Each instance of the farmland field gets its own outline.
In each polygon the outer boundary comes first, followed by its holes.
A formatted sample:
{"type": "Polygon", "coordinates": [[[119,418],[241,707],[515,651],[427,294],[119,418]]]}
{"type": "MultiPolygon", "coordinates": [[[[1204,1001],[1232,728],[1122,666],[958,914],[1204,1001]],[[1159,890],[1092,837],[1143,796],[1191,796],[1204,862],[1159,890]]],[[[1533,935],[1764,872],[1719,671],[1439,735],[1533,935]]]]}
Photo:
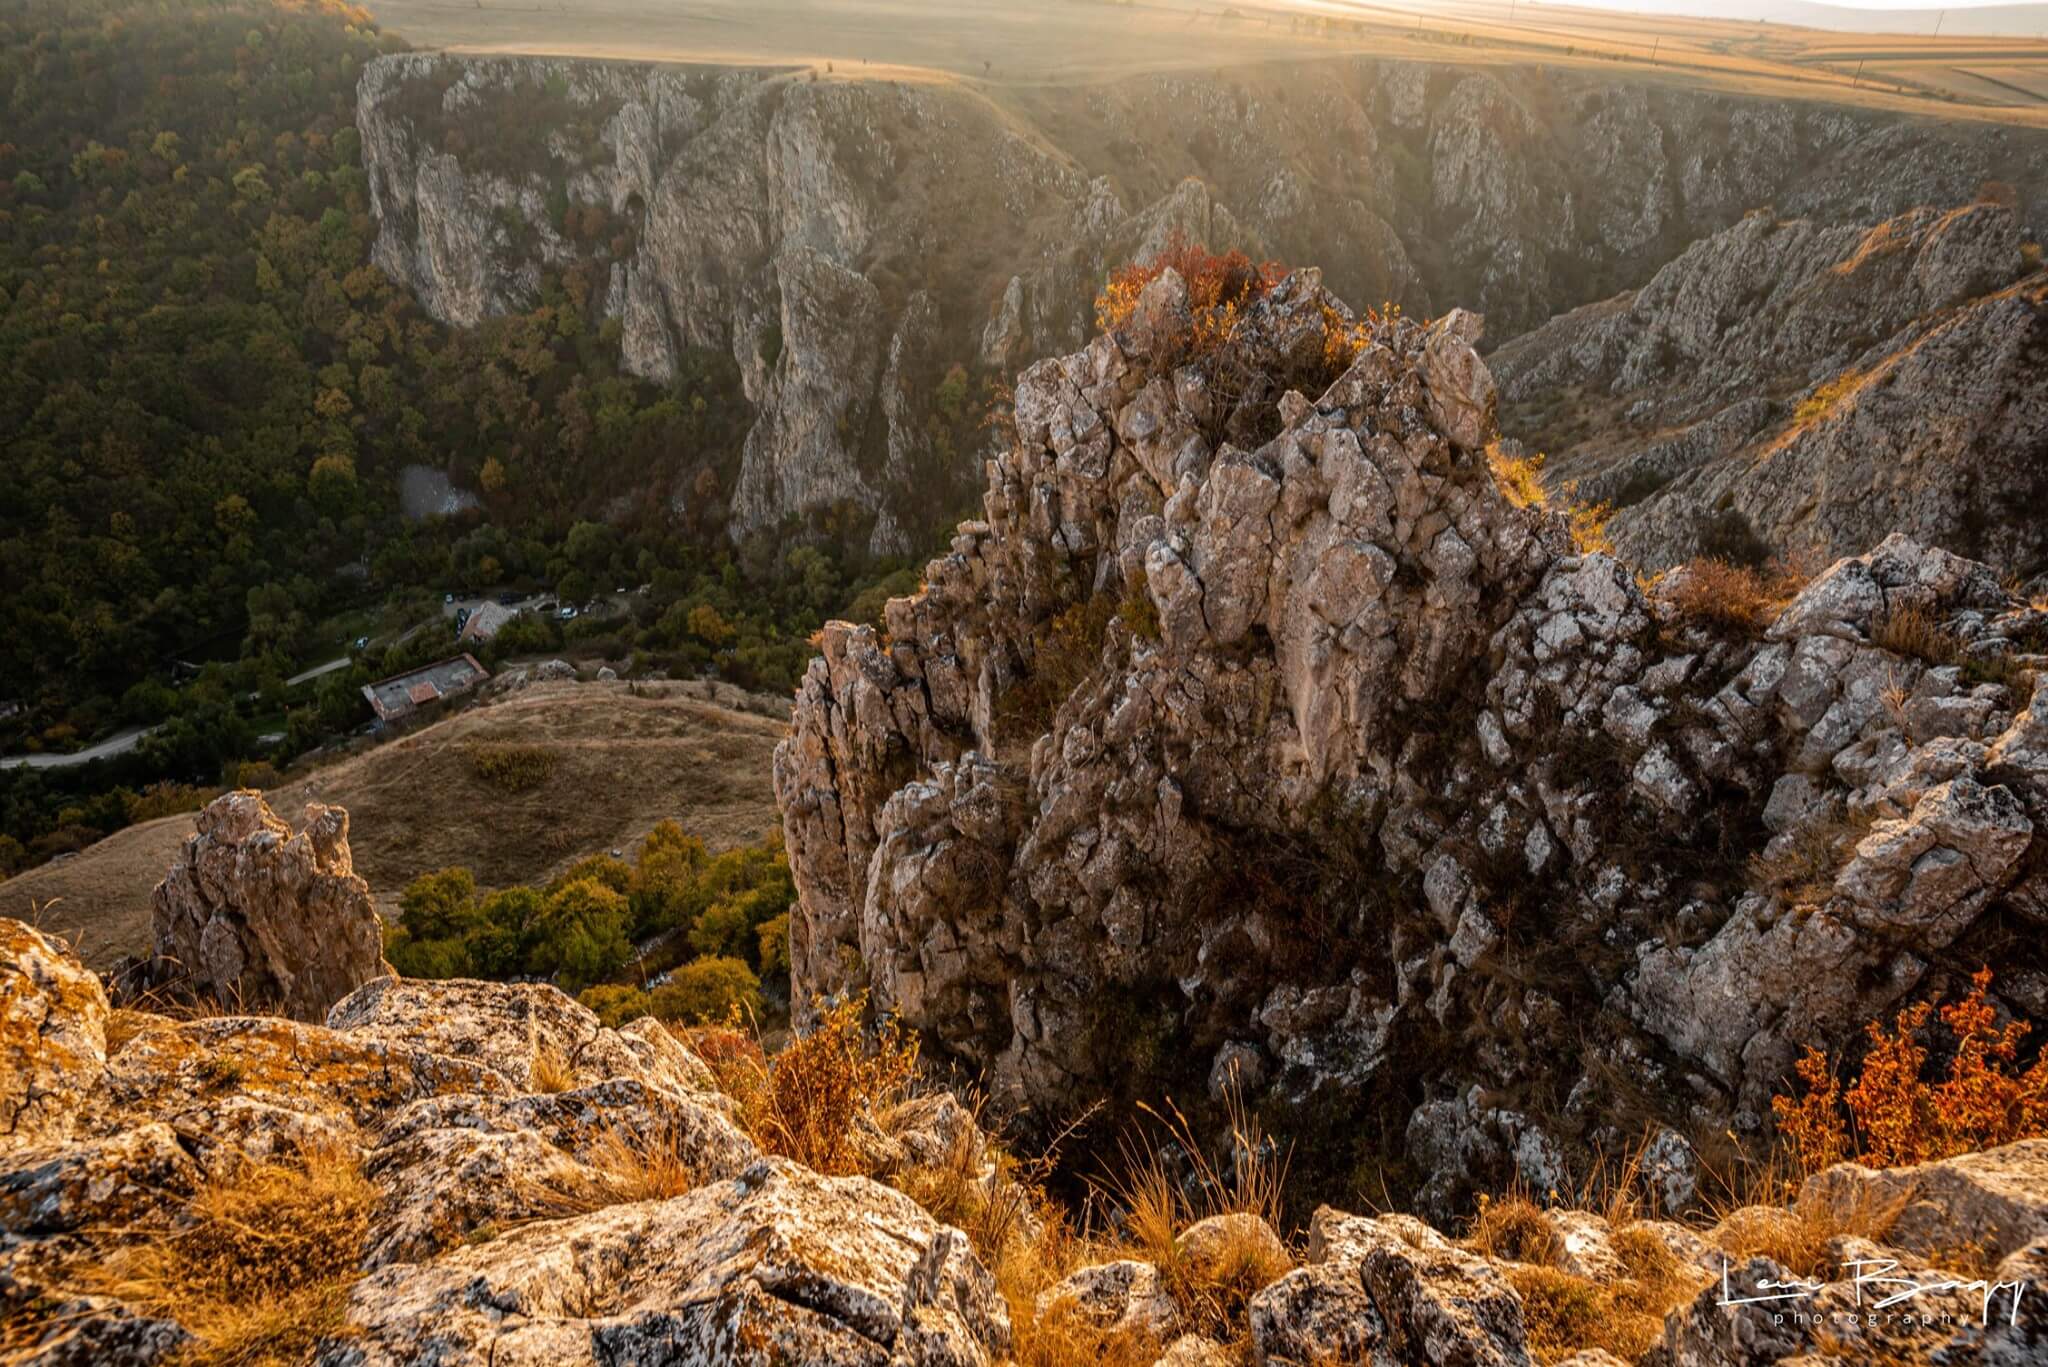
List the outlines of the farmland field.
{"type": "Polygon", "coordinates": [[[979,0],[939,5],[908,0],[712,0],[685,5],[664,0],[389,0],[373,7],[381,22],[421,46],[473,51],[805,67],[842,77],[961,79],[986,87],[1086,83],[1133,74],[1352,55],[1474,63],[1531,62],[1614,70],[1677,84],[2015,122],[2048,123],[2048,42],[2043,39],[1841,33],[1754,22],[1626,13],[1496,0],[1421,8],[1327,0],[1162,0],[1122,5],[1099,0],[1045,0],[1028,6],[979,0]]]}

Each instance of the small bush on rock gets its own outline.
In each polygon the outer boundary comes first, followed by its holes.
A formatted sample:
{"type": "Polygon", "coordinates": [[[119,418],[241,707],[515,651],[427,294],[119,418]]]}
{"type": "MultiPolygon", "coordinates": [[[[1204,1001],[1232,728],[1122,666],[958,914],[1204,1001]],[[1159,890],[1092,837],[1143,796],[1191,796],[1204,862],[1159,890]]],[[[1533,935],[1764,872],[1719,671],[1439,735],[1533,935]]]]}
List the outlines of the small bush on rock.
{"type": "Polygon", "coordinates": [[[1185,282],[1192,322],[1186,348],[1191,356],[1205,355],[1221,348],[1230,338],[1243,309],[1278,284],[1286,272],[1276,261],[1255,265],[1241,249],[1218,255],[1176,233],[1165,248],[1149,264],[1130,263],[1113,273],[1096,302],[1097,326],[1107,333],[1130,322],[1144,288],[1172,268],[1185,282]]]}
{"type": "Polygon", "coordinates": [[[472,747],[470,758],[473,770],[480,779],[502,792],[520,794],[540,787],[554,772],[557,758],[553,751],[541,746],[509,744],[485,744],[472,747]]]}
{"type": "Polygon", "coordinates": [[[1843,1092],[1824,1053],[1810,1046],[1797,1066],[1804,1095],[1773,1099],[1778,1128],[1805,1171],[1813,1172],[1849,1157],[1879,1168],[1922,1163],[2048,1134],[2048,1056],[2022,1070],[2019,1053],[2031,1026],[2017,1019],[1999,1027],[1997,1010],[1987,999],[1991,973],[1980,969],[1964,999],[1937,1008],[1949,1066],[1939,1082],[1926,1077],[1936,1006],[1922,1001],[1898,1013],[1890,1031],[1874,1020],[1866,1028],[1869,1046],[1856,1082],[1843,1092]]]}
{"type": "Polygon", "coordinates": [[[1659,582],[1663,597],[1674,607],[1679,621],[1748,636],[1755,635],[1771,625],[1804,584],[1798,573],[1787,570],[1770,572],[1712,557],[1702,557],[1689,562],[1659,582]]]}
{"type": "MultiPolygon", "coordinates": [[[[771,1060],[756,1051],[728,1050],[712,1065],[722,1087],[739,1102],[743,1122],[759,1146],[829,1175],[866,1174],[864,1149],[857,1141],[859,1121],[879,1115],[905,1098],[917,1073],[918,1041],[892,1020],[871,1033],[864,1027],[865,997],[857,997],[828,1009],[812,1032],[797,1039],[771,1060]]],[[[738,1031],[739,1015],[729,1013],[726,1030],[738,1031]]]]}
{"type": "MultiPolygon", "coordinates": [[[[1487,447],[1488,462],[1499,490],[1514,507],[1552,510],[1553,498],[1540,477],[1545,458],[1543,453],[1523,454],[1497,441],[1487,447]]],[[[1567,485],[1562,510],[1576,548],[1581,554],[1614,553],[1615,548],[1608,531],[1611,504],[1584,504],[1571,497],[1573,489],[1567,485]]]]}

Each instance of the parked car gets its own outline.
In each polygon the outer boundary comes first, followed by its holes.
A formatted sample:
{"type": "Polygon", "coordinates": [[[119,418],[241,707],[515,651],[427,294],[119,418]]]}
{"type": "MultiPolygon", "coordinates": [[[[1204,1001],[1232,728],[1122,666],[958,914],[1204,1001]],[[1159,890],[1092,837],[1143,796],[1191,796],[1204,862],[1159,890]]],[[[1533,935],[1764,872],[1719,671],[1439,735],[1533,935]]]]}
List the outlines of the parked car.
{"type": "Polygon", "coordinates": [[[366,636],[358,636],[353,643],[353,648],[357,650],[362,650],[367,648],[369,644],[369,638],[366,636]]]}
{"type": "Polygon", "coordinates": [[[458,609],[454,619],[455,628],[458,633],[463,629],[471,614],[467,607],[458,609]]]}
{"type": "Polygon", "coordinates": [[[451,591],[444,594],[444,605],[453,603],[455,596],[451,591]]]}
{"type": "Polygon", "coordinates": [[[570,619],[577,616],[577,608],[572,605],[566,605],[561,608],[559,612],[560,619],[570,619]]]}

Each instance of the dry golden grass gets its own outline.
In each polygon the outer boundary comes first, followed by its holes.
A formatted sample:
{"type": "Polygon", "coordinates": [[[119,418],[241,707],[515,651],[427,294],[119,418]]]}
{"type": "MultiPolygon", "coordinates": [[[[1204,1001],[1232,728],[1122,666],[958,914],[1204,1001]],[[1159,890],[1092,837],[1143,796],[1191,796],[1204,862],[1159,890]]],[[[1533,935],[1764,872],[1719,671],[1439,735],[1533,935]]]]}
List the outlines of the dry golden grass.
{"type": "MultiPolygon", "coordinates": [[[[341,805],[350,811],[353,860],[387,918],[395,917],[398,893],[419,874],[451,866],[469,867],[483,887],[545,883],[591,851],[635,845],[660,820],[681,818],[715,850],[759,841],[778,825],[770,775],[771,754],[786,725],[779,719],[723,708],[676,691],[659,693],[568,683],[543,683],[314,771],[265,795],[281,819],[296,823],[309,800],[341,805]],[[544,782],[508,793],[478,775],[470,757],[475,746],[534,748],[555,756],[544,782]]],[[[22,916],[31,902],[62,898],[47,914],[48,927],[74,941],[87,966],[104,969],[125,954],[148,952],[152,890],[193,830],[193,816],[182,814],[126,828],[64,861],[39,867],[0,884],[0,915],[22,916]]]]}
{"type": "Polygon", "coordinates": [[[1666,1314],[1690,1300],[1707,1280],[1706,1274],[1682,1265],[1653,1233],[1640,1227],[1616,1232],[1611,1242],[1623,1265],[1623,1275],[1611,1281],[1596,1281],[1541,1264],[1517,1263],[1505,1268],[1505,1276],[1523,1298],[1529,1350],[1539,1363],[1557,1362],[1585,1349],[1603,1349],[1627,1361],[1636,1361],[1660,1339],[1666,1314]]]}
{"type": "Polygon", "coordinates": [[[153,1012],[116,1007],[109,1016],[106,1027],[106,1052],[110,1058],[134,1038],[153,1025],[164,1021],[166,1018],[153,1012]]]}
{"type": "Polygon", "coordinates": [[[1012,1361],[1016,1367],[1077,1367],[1084,1363],[1099,1367],[1153,1367],[1165,1346],[1143,1331],[1119,1330],[1100,1325],[1072,1303],[1061,1302],[1048,1306],[1045,1314],[1038,1314],[1033,1297],[1012,1300],[1012,1361]]]}
{"type": "Polygon", "coordinates": [[[1818,821],[1796,831],[1781,849],[1772,853],[1759,852],[1749,859],[1750,885],[1754,890],[1772,895],[1791,906],[1811,906],[1826,902],[1833,894],[1834,878],[1857,844],[1869,833],[1876,816],[1868,814],[1831,821],[1818,821]]]}
{"type": "Polygon", "coordinates": [[[1837,406],[1856,392],[1867,382],[1869,376],[1853,371],[1845,371],[1819,386],[1797,406],[1794,416],[1795,423],[1803,425],[1822,420],[1829,416],[1837,406]]]}
{"type": "Polygon", "coordinates": [[[1870,634],[1872,644],[1896,654],[1938,665],[1957,663],[1963,654],[1962,643],[1927,609],[1918,605],[1904,607],[1887,613],[1872,624],[1870,634]]]}
{"type": "Polygon", "coordinates": [[[1680,621],[1729,630],[1748,636],[1768,628],[1804,585],[1807,575],[1783,568],[1761,571],[1713,558],[1699,558],[1685,564],[1682,572],[1669,576],[1662,591],[1677,613],[1680,621]]]}
{"type": "Polygon", "coordinates": [[[536,1093],[555,1094],[571,1090],[576,1086],[576,1077],[573,1067],[560,1051],[551,1047],[543,1047],[537,1051],[532,1064],[531,1075],[532,1088],[536,1093]]]}
{"type": "Polygon", "coordinates": [[[1488,1257],[1548,1267],[1555,1267],[1564,1252],[1563,1243],[1550,1219],[1523,1191],[1513,1190],[1499,1199],[1482,1198],[1477,1216],[1466,1239],[1468,1246],[1488,1257]]]}
{"type": "Polygon", "coordinates": [[[1044,1223],[1050,1208],[1030,1166],[1021,1163],[997,1145],[982,1143],[982,1105],[977,1097],[968,1103],[976,1121],[974,1129],[961,1128],[938,1161],[912,1163],[892,1176],[891,1182],[941,1222],[962,1229],[976,1249],[993,1263],[1044,1223]]]}
{"type": "Polygon", "coordinates": [[[1562,504],[1555,502],[1540,476],[1546,459],[1543,453],[1520,456],[1510,455],[1497,440],[1486,448],[1487,459],[1498,488],[1513,506],[1562,512],[1575,547],[1580,554],[1614,553],[1615,548],[1607,527],[1613,511],[1610,504],[1584,504],[1573,498],[1573,486],[1564,487],[1562,504]]]}
{"type": "Polygon", "coordinates": [[[316,1340],[343,1334],[346,1297],[356,1278],[374,1192],[353,1155],[336,1152],[305,1152],[293,1164],[251,1164],[231,1179],[206,1185],[188,1204],[189,1223],[147,1244],[126,1247],[84,1273],[81,1288],[116,1296],[142,1309],[173,1315],[197,1340],[180,1361],[199,1367],[295,1367],[307,1359],[316,1340]]]}
{"type": "Polygon", "coordinates": [[[643,1130],[608,1127],[583,1153],[582,1162],[597,1175],[594,1180],[565,1185],[529,1184],[523,1193],[538,1218],[555,1218],[580,1214],[622,1203],[667,1199],[684,1195],[701,1185],[701,1177],[686,1155],[690,1147],[684,1135],[669,1125],[643,1130]]]}
{"type": "Polygon", "coordinates": [[[1903,1208],[1900,1200],[1872,1200],[1843,1209],[1809,1205],[1750,1205],[1726,1212],[1706,1237],[1736,1261],[1759,1256],[1773,1260],[1797,1277],[1809,1277],[1829,1273],[1828,1244],[1837,1237],[1851,1235],[1882,1242],[1903,1208]]]}
{"type": "MultiPolygon", "coordinates": [[[[872,1121],[906,1099],[918,1072],[918,1041],[892,1019],[870,1033],[864,1022],[866,999],[862,995],[828,1009],[813,1032],[795,1039],[771,1059],[761,1048],[724,1047],[711,1065],[720,1086],[738,1102],[742,1123],[763,1150],[790,1158],[826,1175],[869,1175],[869,1154],[858,1141],[858,1122],[872,1121]]],[[[745,1036],[737,1012],[713,1034],[745,1036]]]]}
{"type": "Polygon", "coordinates": [[[1191,1328],[1229,1343],[1246,1334],[1245,1307],[1251,1296],[1292,1268],[1292,1261],[1249,1232],[1235,1230],[1213,1254],[1198,1261],[1188,1256],[1180,1239],[1189,1226],[1213,1216],[1249,1214],[1273,1231],[1282,1228],[1288,1156],[1265,1134],[1233,1088],[1226,1096],[1225,1161],[1213,1158],[1183,1114],[1169,1102],[1163,1112],[1143,1107],[1159,1124],[1156,1132],[1135,1131],[1120,1142],[1121,1171],[1099,1182],[1097,1192],[1122,1213],[1119,1240],[1128,1255],[1153,1263],[1191,1328]]]}

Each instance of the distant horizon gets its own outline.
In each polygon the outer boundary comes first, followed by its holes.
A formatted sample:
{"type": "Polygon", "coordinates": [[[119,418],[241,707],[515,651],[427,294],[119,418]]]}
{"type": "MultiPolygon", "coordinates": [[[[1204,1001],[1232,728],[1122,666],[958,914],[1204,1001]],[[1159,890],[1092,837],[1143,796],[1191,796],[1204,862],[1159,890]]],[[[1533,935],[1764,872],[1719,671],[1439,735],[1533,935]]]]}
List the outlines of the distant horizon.
{"type": "Polygon", "coordinates": [[[1923,22],[1930,32],[1939,25],[1945,34],[1968,32],[1981,37],[2038,37],[2048,28],[2048,0],[1856,0],[1855,4],[1840,0],[1522,0],[1528,7],[1581,8],[1617,13],[1652,14],[1714,20],[1765,21],[1842,31],[1915,32],[1923,22]],[[2012,16],[2010,27],[2004,27],[2006,14],[2012,16]]]}

